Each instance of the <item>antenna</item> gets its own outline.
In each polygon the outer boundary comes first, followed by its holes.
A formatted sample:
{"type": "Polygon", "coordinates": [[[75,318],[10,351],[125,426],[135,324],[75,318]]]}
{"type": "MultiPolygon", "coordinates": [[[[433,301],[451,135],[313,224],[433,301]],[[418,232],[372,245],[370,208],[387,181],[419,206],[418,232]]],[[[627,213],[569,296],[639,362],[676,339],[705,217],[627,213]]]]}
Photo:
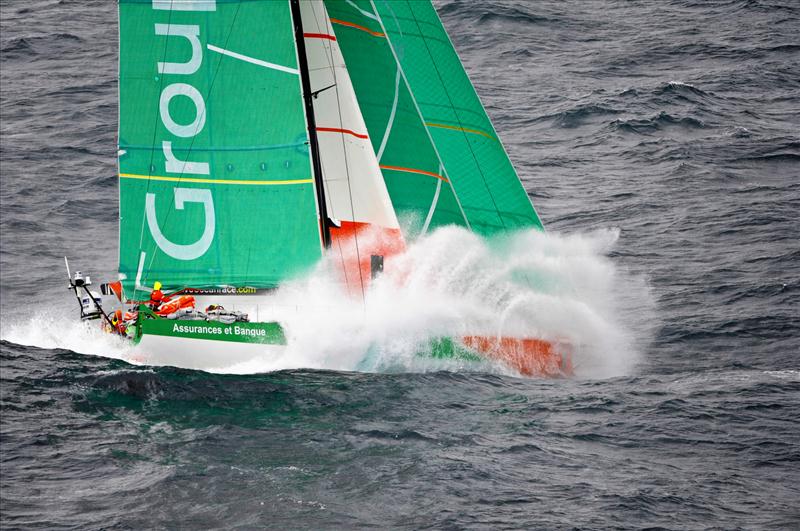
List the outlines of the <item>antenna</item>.
{"type": "Polygon", "coordinates": [[[68,280],[72,285],[72,278],[71,274],[67,257],[65,256],[64,258],[65,264],[67,271],[68,276],[68,280]]]}

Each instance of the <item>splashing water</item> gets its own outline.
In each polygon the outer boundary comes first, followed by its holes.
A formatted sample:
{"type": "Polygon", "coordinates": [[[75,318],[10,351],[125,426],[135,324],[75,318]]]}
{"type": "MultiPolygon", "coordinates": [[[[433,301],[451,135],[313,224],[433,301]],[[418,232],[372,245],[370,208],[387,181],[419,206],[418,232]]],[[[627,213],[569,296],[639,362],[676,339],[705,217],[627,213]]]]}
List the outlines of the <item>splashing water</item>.
{"type": "Polygon", "coordinates": [[[3,322],[1,339],[11,342],[46,349],[64,349],[80,353],[121,359],[133,363],[137,363],[135,347],[127,341],[103,331],[97,322],[83,322],[73,319],[76,315],[72,306],[69,310],[59,307],[49,307],[42,310],[37,311],[30,317],[9,323],[3,322]]]}
{"type": "MultiPolygon", "coordinates": [[[[428,355],[432,339],[470,335],[528,337],[570,343],[577,377],[603,378],[631,372],[649,338],[655,312],[652,297],[644,279],[621,271],[606,256],[619,237],[619,230],[601,230],[589,234],[563,235],[526,231],[487,240],[458,227],[446,227],[416,241],[403,254],[387,258],[386,274],[372,282],[364,297],[354,300],[337,280],[334,258],[324,261],[310,276],[283,285],[269,302],[275,306],[298,308],[280,317],[290,345],[281,355],[267,354],[236,365],[226,364],[224,354],[214,372],[245,374],[296,368],[371,371],[480,370],[513,374],[512,370],[494,362],[477,363],[454,359],[437,359],[428,355]]],[[[41,315],[3,331],[3,339],[48,348],[56,347],[141,362],[134,348],[93,328],[65,325],[63,320],[41,315]]]]}

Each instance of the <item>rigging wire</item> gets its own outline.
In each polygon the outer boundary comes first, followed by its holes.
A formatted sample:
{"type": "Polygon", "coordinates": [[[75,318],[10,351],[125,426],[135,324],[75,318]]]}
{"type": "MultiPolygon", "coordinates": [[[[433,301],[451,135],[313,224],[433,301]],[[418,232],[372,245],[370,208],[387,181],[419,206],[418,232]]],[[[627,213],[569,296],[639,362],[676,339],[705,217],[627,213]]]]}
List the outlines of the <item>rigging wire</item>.
{"type": "MultiPolygon", "coordinates": [[[[204,100],[210,103],[210,97],[224,57],[224,55],[220,55],[220,58],[217,64],[206,94],[204,100]]],[[[231,36],[242,4],[238,3],[225,40],[225,44],[223,48],[227,49],[229,40],[231,36]]],[[[198,120],[198,124],[192,137],[187,153],[187,161],[192,151],[200,126],[202,122],[198,120]]],[[[171,202],[164,219],[164,225],[166,225],[169,218],[174,209],[173,204],[171,202]]],[[[185,161],[181,171],[178,177],[176,187],[180,184],[185,172],[186,163],[185,161]]],[[[155,139],[158,126],[158,122],[156,119],[154,128],[152,157],[155,151],[155,139]]],[[[148,272],[152,266],[156,253],[152,252],[150,260],[146,269],[148,272]]],[[[142,218],[142,234],[144,225],[146,218],[142,218]]],[[[142,247],[141,237],[140,238],[139,251],[142,247]]],[[[148,178],[148,192],[151,179],[148,178]]],[[[170,18],[172,13],[172,9],[170,9],[170,18]]],[[[165,58],[166,56],[166,44],[165,46],[165,58]]],[[[151,169],[152,167],[152,158],[151,160],[151,169]]],[[[163,76],[161,80],[163,84],[163,76]]],[[[172,0],[173,3],[177,0],[172,0]]]]}
{"type": "MultiPolygon", "coordinates": [[[[146,190],[147,195],[150,190],[151,179],[154,168],[153,163],[156,149],[155,147],[158,128],[160,109],[156,105],[155,115],[153,121],[153,131],[150,154],[150,160],[148,166],[148,176],[146,190]]],[[[146,218],[143,216],[140,228],[140,237],[138,245],[138,251],[141,252],[146,218]]],[[[170,40],[169,34],[165,36],[164,49],[162,56],[162,63],[166,63],[167,51],[170,40]]],[[[159,77],[159,95],[163,91],[164,77],[163,72],[159,77]]],[[[168,27],[171,26],[171,22],[173,10],[171,3],[167,23],[168,27]]],[[[133,299],[136,300],[137,283],[134,281],[134,286],[133,299]]]]}

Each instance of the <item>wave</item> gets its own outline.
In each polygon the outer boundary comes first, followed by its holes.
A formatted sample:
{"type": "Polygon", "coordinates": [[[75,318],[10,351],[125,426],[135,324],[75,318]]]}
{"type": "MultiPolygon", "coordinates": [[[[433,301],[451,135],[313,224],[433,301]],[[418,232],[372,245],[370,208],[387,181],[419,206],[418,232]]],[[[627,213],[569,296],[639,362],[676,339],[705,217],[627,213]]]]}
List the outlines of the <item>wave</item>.
{"type": "Polygon", "coordinates": [[[657,87],[653,92],[654,95],[679,95],[684,97],[688,95],[691,95],[703,97],[710,97],[714,94],[705,91],[689,83],[678,81],[671,81],[657,87]]]}
{"type": "Polygon", "coordinates": [[[620,114],[622,111],[609,106],[597,103],[591,103],[589,104],[583,104],[555,114],[542,117],[542,119],[551,118],[554,126],[565,128],[573,128],[581,126],[588,122],[594,117],[614,115],[620,114]]]}
{"type": "Polygon", "coordinates": [[[60,45],[68,43],[75,43],[82,42],[82,39],[76,35],[69,33],[54,33],[56,34],[32,35],[13,38],[3,43],[0,51],[9,58],[13,58],[28,57],[38,55],[40,51],[39,48],[43,45],[60,45]]]}
{"type": "Polygon", "coordinates": [[[691,117],[677,117],[662,111],[657,115],[650,118],[615,120],[609,125],[611,129],[628,133],[647,134],[663,130],[670,127],[678,127],[691,130],[698,129],[703,129],[707,127],[701,120],[691,117]]]}

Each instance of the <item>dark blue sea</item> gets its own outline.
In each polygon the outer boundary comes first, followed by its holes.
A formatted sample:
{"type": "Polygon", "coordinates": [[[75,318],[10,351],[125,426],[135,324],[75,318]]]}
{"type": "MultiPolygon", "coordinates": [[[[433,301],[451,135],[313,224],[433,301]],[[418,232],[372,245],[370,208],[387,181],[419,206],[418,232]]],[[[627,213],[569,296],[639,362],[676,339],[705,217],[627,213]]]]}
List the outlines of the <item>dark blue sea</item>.
{"type": "MultiPolygon", "coordinates": [[[[480,282],[517,257],[556,268],[566,288],[555,295],[526,297],[532,317],[582,337],[589,345],[573,379],[527,379],[501,368],[443,365],[386,348],[378,361],[366,361],[348,337],[318,345],[295,357],[215,373],[141,364],[80,326],[66,286],[63,255],[98,279],[113,279],[117,263],[118,191],[116,172],[118,6],[107,0],[4,0],[0,6],[0,259],[2,319],[0,325],[0,526],[4,529],[644,529],[800,529],[800,2],[793,0],[436,0],[437,9],[549,233],[540,247],[524,236],[499,256],[466,235],[444,231],[426,241],[448,265],[481,255],[470,267],[469,280],[422,297],[395,298],[393,312],[409,317],[401,328],[419,330],[481,300],[493,305],[480,282]]],[[[369,323],[373,337],[400,337],[381,313],[369,323]]]]}

